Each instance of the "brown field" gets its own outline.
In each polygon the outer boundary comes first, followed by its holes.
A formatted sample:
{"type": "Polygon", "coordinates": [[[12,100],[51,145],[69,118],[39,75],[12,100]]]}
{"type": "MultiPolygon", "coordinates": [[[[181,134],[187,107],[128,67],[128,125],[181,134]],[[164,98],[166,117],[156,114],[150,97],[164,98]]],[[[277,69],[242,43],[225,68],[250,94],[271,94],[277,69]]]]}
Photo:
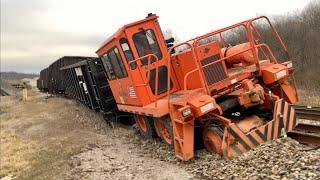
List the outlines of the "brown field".
{"type": "MultiPolygon", "coordinates": [[[[112,129],[106,123],[100,114],[94,112],[79,103],[69,99],[58,97],[54,97],[46,98],[46,94],[41,94],[37,92],[31,92],[27,102],[21,102],[17,97],[1,97],[1,166],[0,177],[16,177],[23,179],[69,179],[80,179],[84,177],[77,173],[78,169],[72,170],[74,163],[72,159],[77,162],[75,155],[85,159],[85,161],[92,161],[91,156],[85,154],[90,150],[101,146],[104,147],[114,146],[111,150],[98,152],[93,156],[99,159],[106,156],[102,155],[107,153],[108,157],[113,156],[111,160],[118,165],[113,167],[110,163],[106,162],[107,168],[114,171],[118,168],[123,169],[122,164],[126,164],[133,167],[131,174],[140,177],[148,177],[158,179],[158,172],[164,171],[164,168],[170,167],[171,172],[163,176],[173,180],[179,169],[169,164],[141,156],[136,152],[132,153],[128,153],[129,149],[127,139],[121,138],[131,136],[132,131],[129,127],[125,126],[112,129]],[[134,162],[129,160],[134,158],[134,162]]],[[[120,173],[101,177],[122,179],[124,173],[120,173]]],[[[187,172],[181,172],[178,177],[188,176],[187,172]]],[[[89,179],[100,179],[95,175],[89,179]]],[[[89,168],[84,162],[83,168],[89,168]]],[[[130,173],[126,174],[130,177],[130,173]]]]}

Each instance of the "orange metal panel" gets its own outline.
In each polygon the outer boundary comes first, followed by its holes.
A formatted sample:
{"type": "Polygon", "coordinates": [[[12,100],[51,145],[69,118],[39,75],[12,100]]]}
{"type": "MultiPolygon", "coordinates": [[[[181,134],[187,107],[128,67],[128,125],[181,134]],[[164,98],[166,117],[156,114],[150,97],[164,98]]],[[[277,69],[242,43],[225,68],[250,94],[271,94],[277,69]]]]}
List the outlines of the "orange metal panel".
{"type": "Polygon", "coordinates": [[[261,69],[263,79],[266,84],[270,84],[276,81],[285,77],[289,74],[288,71],[287,67],[281,64],[275,64],[268,66],[261,69]]]}
{"type": "Polygon", "coordinates": [[[161,99],[157,101],[157,105],[156,107],[155,102],[147,105],[145,106],[136,106],[120,104],[117,104],[119,110],[122,111],[134,113],[148,115],[148,116],[161,117],[168,114],[168,100],[166,99],[161,99]]]}

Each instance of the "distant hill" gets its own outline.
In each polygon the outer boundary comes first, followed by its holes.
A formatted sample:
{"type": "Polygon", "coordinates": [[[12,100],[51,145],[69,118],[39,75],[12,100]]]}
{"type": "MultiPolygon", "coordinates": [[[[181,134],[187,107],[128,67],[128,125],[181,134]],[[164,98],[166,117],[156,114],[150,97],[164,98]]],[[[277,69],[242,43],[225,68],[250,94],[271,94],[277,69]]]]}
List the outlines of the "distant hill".
{"type": "Polygon", "coordinates": [[[1,79],[6,80],[20,80],[25,78],[29,78],[31,79],[37,77],[39,77],[39,74],[28,74],[24,73],[10,72],[0,72],[1,76],[1,79]]]}

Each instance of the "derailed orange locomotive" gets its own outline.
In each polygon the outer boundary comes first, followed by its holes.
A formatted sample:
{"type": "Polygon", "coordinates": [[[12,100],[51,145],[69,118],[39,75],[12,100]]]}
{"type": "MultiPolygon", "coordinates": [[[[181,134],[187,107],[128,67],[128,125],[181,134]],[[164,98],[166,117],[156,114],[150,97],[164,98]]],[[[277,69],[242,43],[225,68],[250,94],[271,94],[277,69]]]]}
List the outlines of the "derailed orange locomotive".
{"type": "Polygon", "coordinates": [[[111,89],[119,110],[132,113],[142,135],[149,138],[160,137],[166,143],[174,146],[175,153],[178,158],[185,161],[193,158],[196,141],[203,141],[207,150],[228,158],[239,155],[265,142],[279,137],[293,128],[296,124],[295,109],[291,106],[299,100],[294,82],[292,62],[285,45],[267,17],[257,17],[204,35],[179,44],[173,45],[175,39],[171,38],[165,40],[158,22],[158,16],[150,14],[144,19],[124,26],[106,40],[96,52],[102,60],[111,89]],[[255,26],[255,22],[264,20],[270,28],[270,32],[275,38],[287,56],[282,59],[275,57],[268,44],[264,43],[261,35],[255,26]],[[230,38],[230,32],[244,34],[245,40],[239,43],[229,44],[230,38]],[[202,132],[202,137],[195,136],[195,129],[202,132]],[[241,33],[235,30],[241,28],[241,33]]]}

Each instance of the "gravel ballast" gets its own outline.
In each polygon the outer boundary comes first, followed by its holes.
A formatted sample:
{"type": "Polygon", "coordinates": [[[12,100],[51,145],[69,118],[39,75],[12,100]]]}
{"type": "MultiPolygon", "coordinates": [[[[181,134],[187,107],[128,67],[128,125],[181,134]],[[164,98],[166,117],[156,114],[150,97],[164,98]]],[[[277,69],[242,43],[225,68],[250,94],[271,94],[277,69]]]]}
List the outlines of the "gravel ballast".
{"type": "Polygon", "coordinates": [[[300,144],[296,141],[290,138],[284,138],[275,140],[257,147],[241,156],[228,160],[224,159],[217,155],[210,153],[203,149],[196,151],[194,160],[183,162],[174,157],[174,150],[158,140],[154,141],[142,139],[136,131],[132,136],[128,137],[132,143],[138,146],[144,154],[153,158],[181,165],[185,169],[195,175],[195,177],[202,179],[284,179],[320,179],[320,149],[312,149],[306,146],[300,144]]]}

